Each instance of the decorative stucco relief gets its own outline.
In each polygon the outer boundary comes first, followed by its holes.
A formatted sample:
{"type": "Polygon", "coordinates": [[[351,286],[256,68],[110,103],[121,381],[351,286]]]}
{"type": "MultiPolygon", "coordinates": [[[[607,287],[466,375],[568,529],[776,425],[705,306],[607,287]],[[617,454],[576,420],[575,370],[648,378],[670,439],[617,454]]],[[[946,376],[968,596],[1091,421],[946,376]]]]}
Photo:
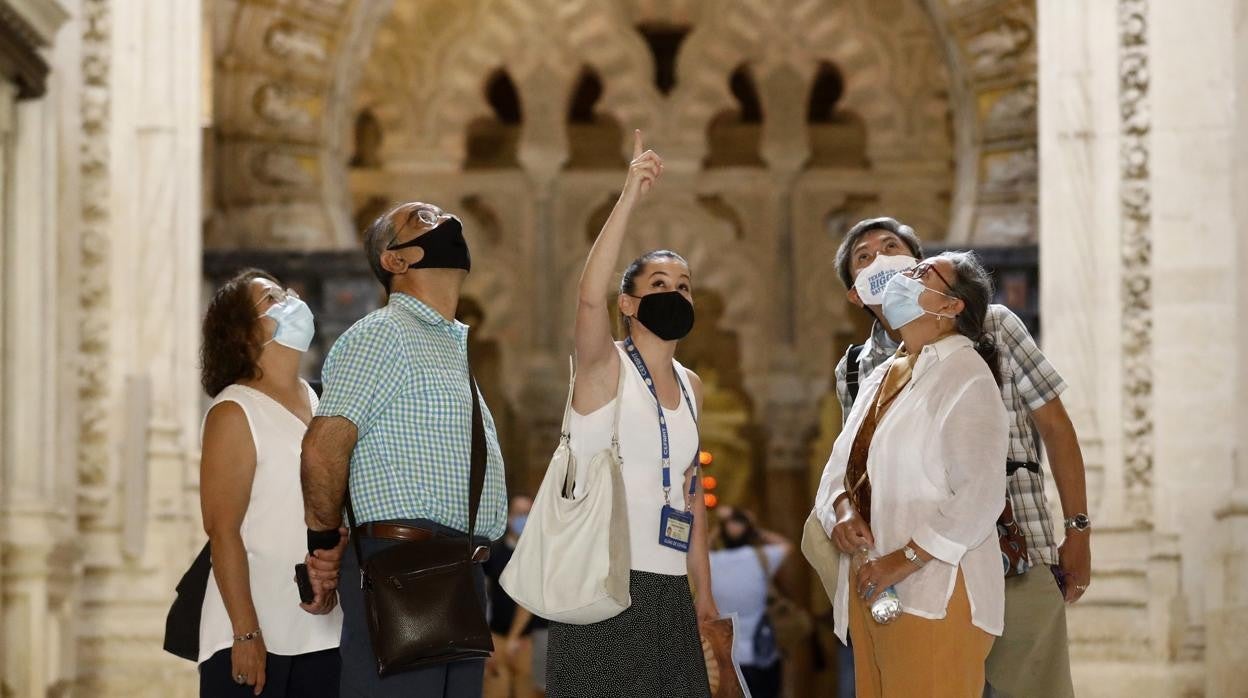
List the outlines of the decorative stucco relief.
{"type": "Polygon", "coordinates": [[[1149,67],[1146,0],[1119,0],[1119,99],[1121,144],[1120,159],[1122,286],[1124,473],[1127,495],[1127,514],[1139,522],[1150,519],[1154,454],[1153,427],[1152,338],[1153,323],[1151,277],[1152,244],[1150,166],[1149,67]]]}

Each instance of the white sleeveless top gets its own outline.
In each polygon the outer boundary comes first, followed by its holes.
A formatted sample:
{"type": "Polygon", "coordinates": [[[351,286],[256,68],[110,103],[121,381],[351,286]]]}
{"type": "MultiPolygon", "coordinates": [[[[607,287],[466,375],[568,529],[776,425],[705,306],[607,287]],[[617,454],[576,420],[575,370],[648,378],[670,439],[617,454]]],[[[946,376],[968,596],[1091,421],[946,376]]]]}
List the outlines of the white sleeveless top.
{"type": "MultiPolygon", "coordinates": [[[[227,386],[213,401],[210,409],[223,402],[234,402],[242,408],[248,421],[256,453],[256,467],[248,508],[240,528],[248,559],[251,594],[268,653],[290,656],[338,647],[343,616],[339,606],[327,615],[311,615],[299,607],[300,597],[294,579],[294,566],[304,561],[307,548],[304,509],[300,478],[300,451],[306,427],[295,415],[263,392],[238,384],[227,386]]],[[[199,657],[201,664],[215,653],[232,646],[234,633],[214,575],[209,577],[201,613],[199,657]]],[[[313,415],[319,400],[306,382],[313,415]]]]}
{"type": "MultiPolygon", "coordinates": [[[[660,517],[663,505],[661,444],[657,406],[653,396],[624,350],[617,345],[618,354],[624,368],[619,434],[629,521],[632,569],[670,575],[687,575],[686,554],[659,544],[660,517]]],[[[682,511],[688,487],[687,475],[699,443],[696,422],[682,394],[679,407],[674,410],[664,408],[669,434],[672,506],[682,511]]],[[[588,415],[581,415],[572,409],[569,420],[570,444],[578,463],[587,463],[610,443],[615,404],[614,400],[588,415]]],[[[696,398],[688,379],[688,372],[679,362],[673,361],[678,376],[696,407],[696,398]]],[[[578,478],[576,496],[582,495],[585,481],[578,478]]],[[[666,368],[648,367],[653,376],[666,368]]]]}

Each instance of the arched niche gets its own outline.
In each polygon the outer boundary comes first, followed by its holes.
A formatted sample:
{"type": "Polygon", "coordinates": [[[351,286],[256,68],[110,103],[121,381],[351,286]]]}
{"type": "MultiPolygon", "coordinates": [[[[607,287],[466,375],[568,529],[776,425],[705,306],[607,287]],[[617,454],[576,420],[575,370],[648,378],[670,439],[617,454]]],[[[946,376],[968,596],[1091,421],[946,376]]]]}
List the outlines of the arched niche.
{"type": "Polygon", "coordinates": [[[735,104],[735,108],[722,111],[712,119],[707,128],[707,152],[704,164],[708,169],[730,167],[761,167],[765,164],[761,156],[760,151],[764,113],[757,86],[752,72],[748,64],[742,64],[732,71],[728,79],[728,85],[735,104]]]}
{"type": "Polygon", "coordinates": [[[867,127],[858,115],[841,107],[840,102],[844,94],[845,78],[835,65],[826,61],[820,61],[811,85],[807,103],[807,119],[810,147],[809,167],[864,167],[868,165],[867,148],[867,127]]]}
{"type": "Polygon", "coordinates": [[[483,87],[486,99],[492,112],[491,116],[476,119],[467,127],[465,169],[481,169],[518,167],[517,152],[522,128],[523,116],[520,94],[507,69],[500,68],[490,75],[483,87]]]}
{"type": "Polygon", "coordinates": [[[569,98],[567,114],[567,133],[569,156],[565,168],[570,169],[614,169],[626,166],[627,162],[620,149],[622,134],[621,126],[613,116],[599,109],[604,87],[598,72],[588,66],[583,66],[569,98]]]}

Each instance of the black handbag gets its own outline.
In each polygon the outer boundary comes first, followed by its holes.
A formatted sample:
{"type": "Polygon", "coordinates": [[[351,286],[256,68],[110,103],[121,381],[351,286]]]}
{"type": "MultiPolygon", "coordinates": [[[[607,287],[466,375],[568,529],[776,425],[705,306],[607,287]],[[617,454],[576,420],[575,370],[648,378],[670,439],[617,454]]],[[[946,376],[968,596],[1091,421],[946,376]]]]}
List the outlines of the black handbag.
{"type": "Polygon", "coordinates": [[[199,659],[199,632],[201,621],[202,608],[211,569],[210,544],[206,544],[176,586],[176,596],[167,615],[163,646],[164,650],[176,656],[195,662],[199,659]]]}
{"type": "Polygon", "coordinates": [[[473,395],[471,461],[469,492],[469,528],[467,537],[445,537],[401,543],[385,548],[365,561],[348,492],[347,509],[356,556],[360,563],[364,609],[379,676],[384,677],[412,669],[463,660],[487,658],[493,651],[493,642],[483,606],[477,594],[474,576],[475,526],[484,484],[487,458],[485,435],[478,388],[469,368],[469,388],[473,395]]]}

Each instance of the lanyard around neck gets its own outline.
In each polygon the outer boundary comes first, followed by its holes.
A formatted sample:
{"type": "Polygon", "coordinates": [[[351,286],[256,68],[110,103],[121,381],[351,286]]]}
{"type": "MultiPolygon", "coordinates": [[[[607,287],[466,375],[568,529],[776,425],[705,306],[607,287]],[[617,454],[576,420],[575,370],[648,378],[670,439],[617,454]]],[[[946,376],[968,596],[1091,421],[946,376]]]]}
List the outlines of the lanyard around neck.
{"type": "MultiPolygon", "coordinates": [[[[670,444],[665,412],[650,373],[631,337],[624,341],[625,350],[656,402],[660,434],[662,465],[662,482],[665,501],[670,507],[671,476],[670,471],[670,444]]],[[[673,364],[673,373],[681,390],[683,398],[696,422],[697,418],[693,404],[683,382],[679,377],[673,364]]],[[[697,476],[696,470],[691,480],[689,493],[691,497],[696,494],[697,476]]],[[[693,465],[696,467],[699,455],[695,452],[693,465]]]]}

